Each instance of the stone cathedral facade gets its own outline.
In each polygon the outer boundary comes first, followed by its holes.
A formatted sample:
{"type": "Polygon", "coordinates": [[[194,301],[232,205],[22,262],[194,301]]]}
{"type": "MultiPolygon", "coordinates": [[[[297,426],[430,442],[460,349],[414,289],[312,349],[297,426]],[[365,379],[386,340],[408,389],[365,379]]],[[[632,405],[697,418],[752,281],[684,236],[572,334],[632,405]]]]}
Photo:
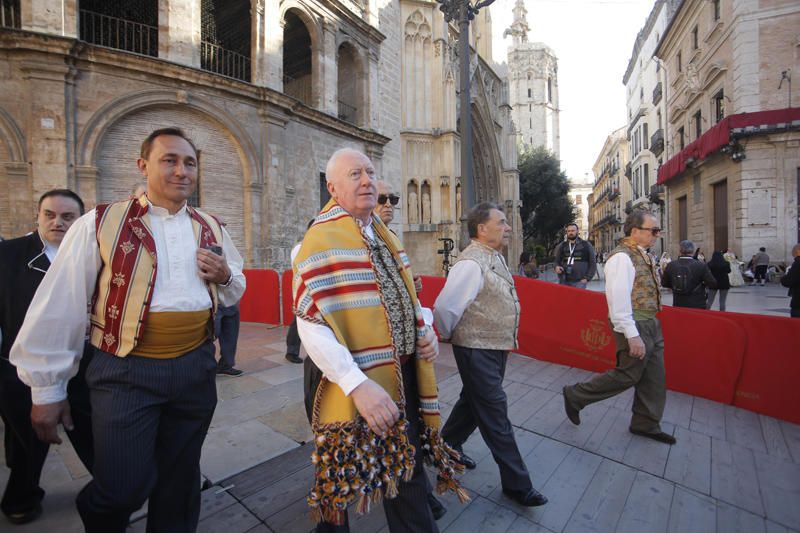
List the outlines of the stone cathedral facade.
{"type": "MultiPolygon", "coordinates": [[[[404,197],[393,228],[403,237],[417,271],[440,274],[436,253],[439,236],[455,236],[460,206],[460,180],[455,27],[445,23],[435,3],[405,0],[1,0],[0,5],[0,235],[11,239],[32,230],[38,196],[52,187],[68,187],[78,192],[89,206],[125,198],[140,176],[135,164],[141,140],[155,128],[180,125],[195,140],[200,152],[199,187],[191,202],[222,218],[250,268],[289,268],[289,251],[326,200],[325,163],[333,151],[344,146],[359,149],[372,158],[379,176],[390,181],[404,197]]],[[[491,50],[490,18],[484,11],[472,25],[473,114],[475,125],[474,153],[479,199],[494,199],[516,214],[519,202],[514,135],[505,86],[489,62],[491,50]]],[[[521,246],[518,217],[512,217],[516,225],[510,256],[521,246]]]]}
{"type": "Polygon", "coordinates": [[[517,0],[513,10],[514,18],[511,26],[503,35],[512,37],[512,43],[508,50],[508,59],[507,74],[509,89],[509,101],[512,108],[513,120],[517,128],[518,142],[521,147],[544,147],[559,157],[560,150],[558,67],[558,60],[553,50],[545,44],[538,42],[528,42],[528,35],[530,31],[527,21],[527,11],[522,0],[517,0]]]}

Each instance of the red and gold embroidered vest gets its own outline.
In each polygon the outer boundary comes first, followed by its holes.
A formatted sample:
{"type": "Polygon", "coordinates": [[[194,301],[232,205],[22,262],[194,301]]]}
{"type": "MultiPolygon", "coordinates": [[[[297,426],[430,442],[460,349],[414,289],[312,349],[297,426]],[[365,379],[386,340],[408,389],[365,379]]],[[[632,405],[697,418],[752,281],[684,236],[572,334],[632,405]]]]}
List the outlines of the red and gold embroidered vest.
{"type": "MultiPolygon", "coordinates": [[[[154,289],[158,264],[155,243],[149,226],[148,203],[143,195],[139,200],[131,200],[109,204],[101,204],[96,207],[96,233],[102,265],[97,281],[92,303],[90,341],[96,348],[121,357],[128,355],[135,347],[142,336],[154,289]]],[[[212,216],[187,206],[199,248],[222,243],[222,231],[219,222],[212,216]]],[[[215,283],[207,284],[212,303],[212,318],[217,305],[217,288],[215,283]]]]}

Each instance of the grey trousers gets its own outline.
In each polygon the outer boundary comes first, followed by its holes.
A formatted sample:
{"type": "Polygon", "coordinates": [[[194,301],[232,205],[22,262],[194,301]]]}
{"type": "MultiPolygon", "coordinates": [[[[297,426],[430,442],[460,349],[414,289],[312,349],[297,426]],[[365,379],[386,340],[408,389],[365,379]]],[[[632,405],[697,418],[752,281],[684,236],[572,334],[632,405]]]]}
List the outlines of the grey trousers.
{"type": "Polygon", "coordinates": [[[449,444],[458,450],[477,427],[490,450],[499,468],[502,487],[509,490],[525,492],[533,488],[529,473],[516,443],[514,432],[507,415],[507,396],[502,386],[508,355],[507,351],[474,349],[454,345],[453,349],[463,387],[459,398],[442,430],[442,437],[449,444]]]}
{"type": "Polygon", "coordinates": [[[720,296],[719,305],[719,311],[726,311],[726,302],[728,291],[727,289],[720,290],[714,289],[708,289],[708,297],[706,309],[711,309],[714,303],[718,291],[720,296]]]}
{"type": "Polygon", "coordinates": [[[660,324],[657,319],[636,321],[636,326],[645,345],[646,352],[643,360],[630,356],[627,339],[621,333],[613,332],[617,349],[616,353],[617,363],[616,367],[585,382],[576,384],[567,388],[567,401],[578,410],[588,405],[614,396],[634,386],[635,390],[630,429],[651,433],[661,432],[660,424],[666,399],[664,359],[664,342],[660,324]]]}

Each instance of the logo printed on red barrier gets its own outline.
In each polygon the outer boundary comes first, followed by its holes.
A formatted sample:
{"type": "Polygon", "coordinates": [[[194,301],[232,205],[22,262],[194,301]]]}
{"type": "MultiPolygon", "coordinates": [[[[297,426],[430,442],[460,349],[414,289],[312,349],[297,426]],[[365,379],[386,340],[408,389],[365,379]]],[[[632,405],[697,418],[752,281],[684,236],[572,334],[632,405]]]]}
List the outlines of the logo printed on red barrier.
{"type": "Polygon", "coordinates": [[[603,321],[591,318],[589,327],[581,330],[581,338],[585,346],[592,351],[599,351],[609,345],[612,336],[605,332],[605,324],[603,321]]]}

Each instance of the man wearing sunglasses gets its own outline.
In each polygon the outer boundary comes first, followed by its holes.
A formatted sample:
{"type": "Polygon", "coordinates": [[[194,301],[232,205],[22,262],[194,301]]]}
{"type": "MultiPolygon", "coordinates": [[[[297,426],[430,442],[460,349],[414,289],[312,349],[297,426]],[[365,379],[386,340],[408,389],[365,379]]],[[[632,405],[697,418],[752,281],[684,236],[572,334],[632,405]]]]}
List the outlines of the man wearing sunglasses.
{"type": "Polygon", "coordinates": [[[609,255],[605,268],[606,280],[606,295],[616,348],[617,363],[616,367],[585,382],[563,387],[566,416],[576,425],[580,424],[579,411],[588,405],[615,396],[631,387],[635,388],[632,417],[629,429],[631,433],[671,445],[677,442],[672,435],[662,431],[660,425],[666,399],[664,358],[664,342],[660,324],[655,315],[661,310],[660,290],[654,262],[646,250],[654,244],[661,231],[654,216],[647,211],[636,210],[627,217],[624,226],[625,237],[609,255]]]}
{"type": "MultiPolygon", "coordinates": [[[[21,524],[35,520],[42,511],[41,502],[45,494],[39,485],[41,473],[50,445],[37,439],[30,418],[31,404],[31,389],[19,379],[16,369],[9,361],[9,352],[18,334],[35,293],[51,264],[68,229],[84,213],[84,204],[78,195],[68,189],[54,189],[43,193],[38,203],[37,230],[25,236],[0,243],[0,269],[3,273],[0,283],[0,335],[2,342],[0,353],[0,414],[5,425],[5,451],[10,474],[0,506],[10,523],[21,524]]],[[[74,416],[72,423],[79,428],[67,427],[69,437],[85,465],[91,468],[91,432],[87,390],[82,375],[83,366],[78,377],[71,380],[69,386],[69,396],[74,416]],[[82,408],[74,402],[82,397],[82,408]]]]}
{"type": "Polygon", "coordinates": [[[392,221],[394,217],[394,209],[398,204],[400,199],[399,195],[395,194],[392,190],[391,184],[383,180],[376,181],[377,199],[377,204],[374,210],[375,214],[382,220],[384,224],[388,226],[392,221]]]}

